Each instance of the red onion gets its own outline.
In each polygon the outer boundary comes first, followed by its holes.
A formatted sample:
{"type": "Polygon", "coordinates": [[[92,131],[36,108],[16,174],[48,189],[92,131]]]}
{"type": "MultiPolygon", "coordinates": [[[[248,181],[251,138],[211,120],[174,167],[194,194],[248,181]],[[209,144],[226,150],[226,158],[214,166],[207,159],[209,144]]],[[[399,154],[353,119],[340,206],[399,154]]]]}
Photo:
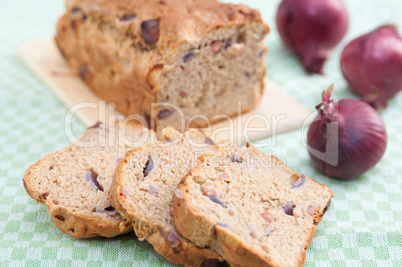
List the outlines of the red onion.
{"type": "Polygon", "coordinates": [[[316,106],[319,114],[309,128],[307,139],[309,153],[314,167],[320,171],[332,177],[347,180],[357,177],[368,171],[378,163],[386,150],[387,138],[385,126],[378,112],[372,107],[363,101],[351,99],[345,99],[335,102],[330,99],[333,89],[332,85],[328,90],[323,92],[322,99],[322,103],[316,106]]]}
{"type": "Polygon", "coordinates": [[[94,190],[99,191],[97,190],[104,191],[102,186],[99,184],[98,179],[98,174],[92,171],[86,171],[86,179],[89,184],[94,190]]]}
{"type": "Polygon", "coordinates": [[[113,215],[117,214],[117,211],[111,206],[105,208],[101,207],[97,207],[95,208],[95,212],[106,213],[109,215],[113,215]]]}
{"type": "Polygon", "coordinates": [[[147,161],[145,166],[143,170],[143,174],[145,178],[146,177],[152,172],[155,167],[155,163],[154,159],[152,155],[151,154],[148,158],[148,161],[147,161]]]}
{"type": "Polygon", "coordinates": [[[286,202],[285,206],[283,207],[285,214],[293,216],[293,209],[294,211],[293,203],[289,202],[286,202]]]}
{"type": "Polygon", "coordinates": [[[179,240],[178,236],[171,232],[170,231],[167,235],[167,240],[169,245],[174,248],[178,246],[180,242],[180,238],[179,240]]]}
{"type": "Polygon", "coordinates": [[[283,0],[279,6],[276,17],[276,22],[279,33],[286,46],[294,52],[298,56],[307,72],[310,74],[315,73],[323,74],[323,66],[327,58],[328,54],[343,38],[346,34],[349,22],[347,11],[341,0],[283,0]]]}
{"type": "Polygon", "coordinates": [[[208,197],[211,201],[216,203],[220,205],[225,208],[227,208],[227,207],[223,201],[219,198],[218,197],[208,196],[208,197]]]}
{"type": "Polygon", "coordinates": [[[291,188],[294,189],[292,188],[297,188],[302,186],[305,182],[306,179],[304,175],[300,175],[302,176],[297,180],[294,183],[291,188]]]}
{"type": "Polygon", "coordinates": [[[376,108],[385,108],[387,105],[387,100],[402,90],[402,40],[394,26],[388,25],[380,27],[369,33],[355,39],[345,47],[341,57],[341,65],[342,73],[352,89],[355,92],[360,96],[362,100],[370,104],[376,108]]]}

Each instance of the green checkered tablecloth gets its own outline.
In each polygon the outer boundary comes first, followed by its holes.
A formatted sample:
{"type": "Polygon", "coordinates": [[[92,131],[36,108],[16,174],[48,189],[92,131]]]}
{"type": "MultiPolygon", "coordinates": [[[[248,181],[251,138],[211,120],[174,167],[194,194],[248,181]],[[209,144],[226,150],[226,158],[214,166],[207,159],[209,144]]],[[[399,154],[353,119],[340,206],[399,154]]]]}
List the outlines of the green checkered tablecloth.
{"type": "MultiPolygon", "coordinates": [[[[58,230],[47,213],[44,205],[38,204],[27,195],[21,182],[25,169],[44,155],[68,144],[63,128],[66,109],[46,87],[16,57],[16,47],[24,42],[53,35],[56,20],[63,11],[63,0],[42,0],[38,1],[20,0],[0,0],[0,199],[0,266],[82,266],[174,266],[152,250],[151,246],[145,242],[139,242],[133,233],[107,240],[102,238],[87,240],[76,240],[58,230]]],[[[383,160],[370,172],[354,181],[344,182],[333,180],[315,171],[311,166],[307,152],[301,141],[303,137],[300,129],[268,140],[269,146],[263,150],[280,156],[295,171],[302,172],[331,187],[335,195],[331,206],[318,228],[306,258],[306,266],[402,266],[402,124],[401,120],[402,106],[402,93],[389,103],[389,108],[382,113],[388,132],[389,144],[383,160]]],[[[293,56],[283,48],[275,29],[274,16],[279,0],[248,0],[247,4],[260,9],[265,19],[272,26],[272,32],[267,39],[270,50],[267,60],[269,78],[311,108],[319,102],[321,91],[332,83],[336,84],[336,98],[355,97],[350,94],[339,70],[339,60],[341,48],[354,37],[385,23],[393,23],[399,26],[402,34],[402,0],[345,0],[351,17],[351,23],[348,35],[331,57],[325,68],[326,76],[307,76],[293,56]]],[[[75,120],[74,130],[79,136],[84,130],[84,126],[75,120]]]]}

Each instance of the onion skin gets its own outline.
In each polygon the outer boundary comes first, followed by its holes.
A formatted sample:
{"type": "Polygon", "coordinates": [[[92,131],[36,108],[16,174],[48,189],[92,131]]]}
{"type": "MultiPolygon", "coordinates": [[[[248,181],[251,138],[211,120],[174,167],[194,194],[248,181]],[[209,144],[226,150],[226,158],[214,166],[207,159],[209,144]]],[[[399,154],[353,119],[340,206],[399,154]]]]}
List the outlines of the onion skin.
{"type": "Polygon", "coordinates": [[[286,46],[295,53],[308,73],[310,74],[314,73],[323,74],[323,66],[328,57],[329,52],[342,40],[346,33],[349,25],[349,20],[346,8],[341,0],[283,0],[280,4],[276,16],[276,22],[279,33],[286,46]]]}
{"type": "Polygon", "coordinates": [[[320,112],[314,121],[310,126],[308,133],[307,142],[312,163],[315,168],[331,177],[343,180],[349,180],[357,177],[365,173],[374,167],[380,160],[385,152],[387,144],[387,136],[385,126],[381,117],[375,109],[363,101],[351,99],[345,99],[335,102],[329,99],[331,92],[323,92],[323,102],[315,108],[320,112]],[[337,157],[338,162],[335,166],[329,163],[331,158],[337,157]],[[317,157],[310,149],[313,149],[325,154],[317,157]],[[337,122],[338,128],[334,128],[329,125],[337,122]],[[334,149],[337,145],[338,151],[334,149]]]}
{"type": "Polygon", "coordinates": [[[341,69],[344,76],[352,90],[361,97],[361,99],[378,109],[387,108],[387,100],[393,97],[400,91],[402,91],[402,40],[397,31],[395,26],[387,25],[379,28],[350,42],[344,49],[341,58],[341,69]]]}

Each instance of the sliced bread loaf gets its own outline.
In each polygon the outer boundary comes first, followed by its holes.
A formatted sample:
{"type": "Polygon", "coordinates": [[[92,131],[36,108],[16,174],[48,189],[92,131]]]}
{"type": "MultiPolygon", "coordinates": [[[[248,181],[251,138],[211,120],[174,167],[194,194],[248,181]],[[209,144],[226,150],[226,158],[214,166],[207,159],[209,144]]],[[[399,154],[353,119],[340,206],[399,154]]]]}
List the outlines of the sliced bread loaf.
{"type": "Polygon", "coordinates": [[[238,116],[238,101],[241,100],[242,107],[241,112],[249,111],[259,103],[264,89],[265,65],[264,61],[267,50],[263,41],[270,29],[263,22],[259,12],[246,6],[221,3],[216,0],[122,0],[115,1],[99,0],[66,0],[66,12],[58,21],[56,41],[60,50],[71,68],[89,87],[92,91],[108,102],[116,104],[116,108],[126,116],[137,114],[147,119],[149,127],[154,126],[158,130],[168,126],[178,129],[182,129],[184,121],[194,127],[205,127],[211,122],[223,119],[227,116],[238,116]]]}
{"type": "Polygon", "coordinates": [[[282,162],[273,156],[267,156],[254,147],[250,146],[242,151],[231,141],[220,142],[218,152],[214,155],[205,155],[200,157],[200,161],[194,169],[181,181],[175,194],[173,202],[173,213],[174,224],[180,233],[200,247],[209,247],[224,257],[231,266],[301,266],[304,261],[307,249],[314,235],[318,223],[329,206],[332,196],[332,191],[327,187],[303,175],[298,174],[290,169],[282,162]]]}
{"type": "Polygon", "coordinates": [[[132,230],[131,222],[121,216],[110,204],[108,193],[115,169],[119,161],[128,149],[146,144],[154,137],[153,131],[134,124],[127,124],[123,121],[117,121],[106,127],[102,124],[97,124],[87,130],[78,141],[56,152],[47,155],[28,168],[23,179],[23,183],[28,194],[35,200],[48,206],[48,212],[60,230],[76,238],[88,238],[96,236],[112,237],[132,230]]]}
{"type": "Polygon", "coordinates": [[[128,152],[118,165],[115,177],[110,190],[111,203],[122,215],[132,221],[135,232],[141,241],[145,239],[153,245],[156,251],[169,260],[179,264],[191,266],[200,266],[205,260],[213,258],[221,258],[217,254],[206,248],[204,249],[196,247],[193,243],[180,236],[174,227],[172,216],[172,198],[179,182],[196,163],[197,157],[208,151],[215,151],[217,146],[199,130],[190,130],[182,135],[171,128],[163,129],[164,141],[153,143],[141,148],[134,149],[128,152]]]}

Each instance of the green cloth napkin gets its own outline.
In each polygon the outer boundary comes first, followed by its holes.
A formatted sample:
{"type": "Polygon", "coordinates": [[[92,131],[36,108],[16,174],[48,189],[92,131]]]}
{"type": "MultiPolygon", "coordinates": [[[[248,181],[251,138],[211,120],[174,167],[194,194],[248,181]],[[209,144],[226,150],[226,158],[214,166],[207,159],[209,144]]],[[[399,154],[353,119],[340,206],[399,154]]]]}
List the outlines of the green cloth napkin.
{"type": "MultiPolygon", "coordinates": [[[[175,266],[156,253],[148,243],[138,241],[133,233],[111,239],[76,240],[58,230],[47,213],[44,205],[38,204],[26,194],[21,181],[26,168],[44,155],[69,144],[64,132],[64,119],[67,110],[39,79],[17,59],[16,49],[19,44],[32,40],[53,36],[56,20],[63,13],[64,3],[60,0],[42,0],[38,1],[20,0],[0,0],[0,7],[0,266],[175,266]]],[[[302,132],[298,130],[262,141],[267,144],[262,150],[280,157],[294,170],[308,175],[329,186],[333,191],[335,196],[330,208],[318,226],[316,235],[307,253],[305,266],[402,266],[402,124],[401,120],[402,106],[402,93],[389,103],[389,108],[381,114],[387,127],[389,141],[387,151],[383,159],[374,169],[355,181],[343,182],[330,179],[314,170],[302,141],[302,132]]],[[[279,1],[251,0],[243,2],[261,10],[264,18],[273,29],[267,40],[270,50],[267,57],[268,77],[312,109],[319,101],[321,92],[335,82],[335,98],[352,97],[339,70],[339,58],[341,50],[351,39],[385,23],[393,23],[399,26],[402,34],[402,0],[345,0],[351,19],[348,35],[333,53],[325,68],[326,76],[307,76],[293,55],[284,49],[275,28],[275,14],[279,1]]],[[[84,131],[84,127],[75,119],[73,130],[79,136],[84,131]]]]}

